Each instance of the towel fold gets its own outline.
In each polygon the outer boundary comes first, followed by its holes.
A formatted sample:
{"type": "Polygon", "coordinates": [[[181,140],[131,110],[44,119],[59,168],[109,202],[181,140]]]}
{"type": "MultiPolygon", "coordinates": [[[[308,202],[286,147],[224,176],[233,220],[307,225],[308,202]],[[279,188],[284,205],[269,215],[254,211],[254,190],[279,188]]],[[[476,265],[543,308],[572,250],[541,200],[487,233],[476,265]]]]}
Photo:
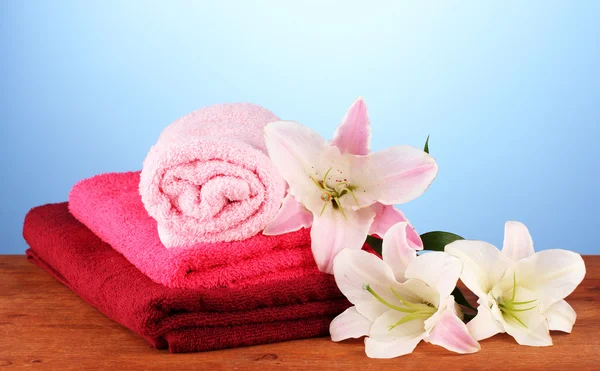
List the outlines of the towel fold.
{"type": "Polygon", "coordinates": [[[142,336],[157,348],[168,348],[172,352],[190,352],[257,344],[326,335],[330,320],[349,306],[337,288],[332,276],[317,273],[304,275],[301,279],[279,279],[269,283],[242,288],[233,288],[185,290],[168,288],[152,281],[138,270],[120,254],[98,238],[70,214],[66,203],[41,206],[31,210],[25,218],[23,234],[30,247],[27,254],[29,260],[47,271],[87,302],[112,319],[142,336]]]}
{"type": "Polygon", "coordinates": [[[251,104],[220,104],[195,111],[177,120],[166,128],[148,154],[144,162],[139,190],[147,212],[157,221],[160,240],[167,248],[188,246],[201,242],[222,242],[244,240],[263,230],[279,209],[285,190],[285,183],[268,157],[263,135],[263,128],[267,123],[278,120],[274,114],[262,107],[251,104]]]}
{"type": "Polygon", "coordinates": [[[74,186],[69,196],[69,209],[74,216],[105,242],[122,254],[141,271],[155,281],[170,287],[187,288],[205,288],[247,286],[303,277],[307,274],[314,274],[318,272],[310,247],[310,233],[308,229],[277,236],[266,236],[261,233],[243,241],[208,243],[201,243],[185,248],[166,249],[157,235],[156,221],[149,216],[144,208],[137,189],[139,181],[139,172],[102,174],[80,182],[74,186]]]}

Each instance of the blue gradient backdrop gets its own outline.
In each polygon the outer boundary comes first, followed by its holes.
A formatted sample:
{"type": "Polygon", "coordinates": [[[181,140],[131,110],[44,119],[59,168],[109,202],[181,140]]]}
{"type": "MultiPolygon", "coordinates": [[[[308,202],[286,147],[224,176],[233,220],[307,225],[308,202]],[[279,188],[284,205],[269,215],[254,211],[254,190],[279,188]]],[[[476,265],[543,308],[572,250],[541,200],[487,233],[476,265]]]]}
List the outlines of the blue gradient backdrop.
{"type": "Polygon", "coordinates": [[[600,253],[598,239],[600,130],[600,1],[449,1],[445,2],[351,1],[259,1],[137,2],[131,1],[65,2],[6,1],[0,2],[1,130],[0,253],[23,253],[26,247],[21,235],[22,220],[29,207],[66,200],[70,187],[78,180],[103,172],[139,169],[147,151],[167,124],[196,108],[220,102],[250,101],[267,107],[283,118],[300,121],[329,138],[348,106],[358,96],[364,96],[371,112],[374,150],[397,144],[422,146],[427,135],[431,134],[430,149],[440,164],[440,174],[426,195],[402,207],[419,231],[446,230],[501,245],[505,220],[520,220],[530,227],[537,249],[561,247],[588,254],[600,253]]]}

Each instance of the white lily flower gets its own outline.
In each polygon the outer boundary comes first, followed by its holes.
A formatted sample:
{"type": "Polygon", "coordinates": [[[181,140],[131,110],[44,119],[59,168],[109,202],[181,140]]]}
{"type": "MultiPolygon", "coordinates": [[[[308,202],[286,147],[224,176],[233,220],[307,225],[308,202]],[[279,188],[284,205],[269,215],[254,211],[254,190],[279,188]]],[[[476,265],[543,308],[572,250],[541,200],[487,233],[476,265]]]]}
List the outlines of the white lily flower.
{"type": "MultiPolygon", "coordinates": [[[[402,213],[392,205],[407,202],[421,195],[429,186],[437,174],[438,169],[435,159],[420,149],[408,146],[397,146],[373,153],[369,152],[370,129],[366,106],[360,97],[351,107],[336,132],[333,141],[329,144],[313,130],[298,123],[289,121],[279,121],[268,124],[265,128],[265,139],[270,158],[289,186],[288,195],[284,200],[280,211],[265,229],[264,234],[273,235],[285,233],[311,226],[312,251],[320,271],[331,273],[333,258],[344,248],[360,250],[368,234],[384,234],[394,223],[406,221],[402,213]]],[[[410,227],[409,242],[414,248],[423,247],[418,234],[410,227]]]]}
{"type": "Polygon", "coordinates": [[[532,240],[528,230],[521,222],[506,222],[503,248],[501,252],[494,246],[482,241],[456,241],[446,246],[445,251],[459,258],[464,264],[461,279],[468,288],[478,296],[478,315],[466,325],[472,335],[478,340],[486,339],[496,334],[505,332],[512,336],[520,345],[539,346],[553,345],[549,330],[571,331],[576,318],[575,313],[569,304],[563,299],[571,293],[583,279],[586,271],[583,260],[579,254],[565,250],[547,250],[535,253],[532,240]]]}
{"type": "Polygon", "coordinates": [[[449,350],[460,353],[473,353],[480,349],[478,342],[470,335],[465,324],[460,320],[462,315],[451,294],[459,277],[462,266],[460,260],[443,252],[432,252],[417,256],[416,251],[410,247],[407,238],[407,233],[410,228],[407,223],[398,223],[389,229],[384,237],[382,249],[383,260],[374,255],[361,250],[343,249],[335,259],[333,269],[336,282],[340,290],[354,306],[348,309],[333,320],[330,326],[330,332],[333,341],[369,336],[365,339],[366,354],[372,358],[391,358],[411,353],[421,340],[444,347],[449,350]]]}

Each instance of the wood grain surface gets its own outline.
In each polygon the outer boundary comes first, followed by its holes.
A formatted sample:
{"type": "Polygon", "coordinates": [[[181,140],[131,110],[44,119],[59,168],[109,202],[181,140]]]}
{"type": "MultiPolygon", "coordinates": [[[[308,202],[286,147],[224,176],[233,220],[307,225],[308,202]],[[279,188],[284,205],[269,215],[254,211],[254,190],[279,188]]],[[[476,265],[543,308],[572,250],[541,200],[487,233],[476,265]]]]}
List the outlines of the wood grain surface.
{"type": "Polygon", "coordinates": [[[309,339],[257,346],[200,353],[172,354],[154,349],[134,333],[105,317],[43,271],[27,262],[24,256],[0,256],[0,370],[34,369],[81,370],[105,369],[120,370],[143,369],[200,369],[204,370],[272,368],[298,370],[326,369],[367,370],[392,369],[415,370],[427,369],[440,370],[454,369],[473,370],[509,370],[524,369],[535,370],[600,369],[600,310],[598,301],[600,290],[600,256],[586,256],[587,275],[584,281],[568,300],[579,315],[572,334],[553,333],[554,347],[539,348],[519,346],[508,335],[500,335],[481,342],[482,350],[477,354],[461,356],[432,345],[421,343],[412,355],[389,360],[376,360],[365,357],[363,340],[356,340],[334,343],[328,338],[309,339]]]}

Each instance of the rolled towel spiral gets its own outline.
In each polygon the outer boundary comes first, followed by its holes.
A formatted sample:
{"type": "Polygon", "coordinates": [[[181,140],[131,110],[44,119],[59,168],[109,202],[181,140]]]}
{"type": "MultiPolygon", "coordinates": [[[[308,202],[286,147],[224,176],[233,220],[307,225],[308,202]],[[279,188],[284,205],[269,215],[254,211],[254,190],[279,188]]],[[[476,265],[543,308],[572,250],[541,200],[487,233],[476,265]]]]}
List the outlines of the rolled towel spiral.
{"type": "Polygon", "coordinates": [[[193,112],[177,120],[165,128],[145,159],[139,185],[139,191],[146,210],[157,222],[158,234],[166,248],[187,247],[204,242],[226,242],[246,239],[260,232],[278,211],[285,192],[285,183],[269,159],[264,141],[263,128],[268,122],[277,121],[278,117],[265,108],[249,103],[212,105],[193,112]]]}

